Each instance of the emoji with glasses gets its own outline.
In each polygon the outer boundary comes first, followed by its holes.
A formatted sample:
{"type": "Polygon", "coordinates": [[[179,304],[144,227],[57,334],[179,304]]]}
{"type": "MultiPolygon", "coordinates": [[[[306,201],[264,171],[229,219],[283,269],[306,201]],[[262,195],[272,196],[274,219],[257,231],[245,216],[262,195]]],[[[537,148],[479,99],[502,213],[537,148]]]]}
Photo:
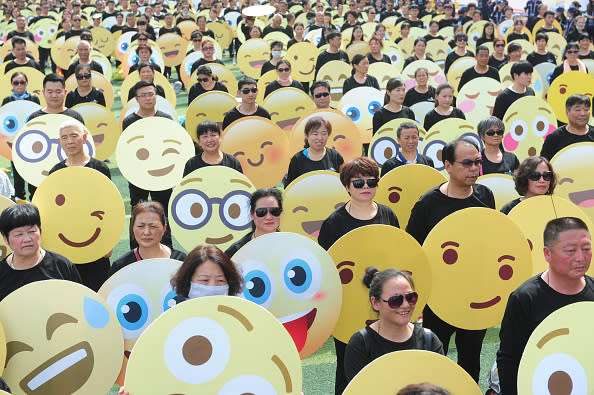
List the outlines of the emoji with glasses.
{"type": "Polygon", "coordinates": [[[223,251],[247,233],[251,225],[250,202],[251,195],[256,189],[250,180],[244,175],[232,169],[221,166],[208,166],[194,171],[186,176],[173,191],[169,205],[169,219],[173,237],[188,251],[192,250],[197,244],[214,244],[223,251]]]}
{"type": "MultiPolygon", "coordinates": [[[[59,134],[59,127],[64,121],[73,120],[70,117],[59,114],[48,114],[36,118],[26,123],[19,131],[14,140],[12,148],[12,153],[13,161],[17,170],[26,181],[32,185],[39,186],[44,179],[49,175],[49,171],[52,167],[66,158],[66,156],[58,142],[59,134]]],[[[90,156],[94,156],[95,152],[93,140],[89,131],[85,128],[87,135],[87,140],[83,147],[86,153],[90,156]]]]}
{"type": "Polygon", "coordinates": [[[4,326],[7,344],[7,355],[3,377],[11,387],[15,394],[94,394],[107,393],[111,388],[120,368],[123,355],[123,340],[121,330],[115,315],[102,298],[85,286],[65,280],[46,280],[34,282],[17,289],[0,302],[0,319],[4,326]],[[28,306],[26,315],[22,312],[24,305],[28,306]]]}
{"type": "Polygon", "coordinates": [[[42,107],[38,104],[27,100],[19,100],[10,102],[0,107],[0,155],[1,155],[10,160],[12,159],[12,149],[13,141],[18,132],[27,121],[30,114],[40,109],[42,107]]]}

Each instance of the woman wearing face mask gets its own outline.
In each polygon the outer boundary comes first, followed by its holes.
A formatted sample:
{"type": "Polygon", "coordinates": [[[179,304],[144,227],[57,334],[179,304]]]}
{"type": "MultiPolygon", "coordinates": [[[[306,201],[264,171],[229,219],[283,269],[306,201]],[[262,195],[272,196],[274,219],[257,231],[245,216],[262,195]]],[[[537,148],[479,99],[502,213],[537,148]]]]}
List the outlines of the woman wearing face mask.
{"type": "Polygon", "coordinates": [[[267,62],[262,65],[261,76],[262,76],[268,71],[276,69],[277,64],[278,64],[282,57],[283,43],[279,41],[273,41],[270,46],[271,50],[271,58],[267,62]]]}
{"type": "Polygon", "coordinates": [[[276,71],[278,76],[277,80],[273,81],[266,86],[264,98],[273,92],[279,89],[287,87],[291,87],[299,89],[305,91],[303,85],[298,81],[293,80],[291,77],[291,65],[289,61],[285,59],[280,59],[276,65],[276,71]]]}

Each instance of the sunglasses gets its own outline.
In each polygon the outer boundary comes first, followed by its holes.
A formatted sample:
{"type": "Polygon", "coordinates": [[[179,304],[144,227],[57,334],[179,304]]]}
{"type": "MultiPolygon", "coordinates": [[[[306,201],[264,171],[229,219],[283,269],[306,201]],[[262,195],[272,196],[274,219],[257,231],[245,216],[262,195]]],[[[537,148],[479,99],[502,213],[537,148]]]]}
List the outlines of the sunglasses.
{"type": "Polygon", "coordinates": [[[272,216],[277,217],[281,214],[282,211],[280,207],[261,207],[263,208],[259,208],[255,209],[255,213],[257,217],[261,218],[265,216],[269,212],[272,216]]]}
{"type": "Polygon", "coordinates": [[[26,85],[27,83],[27,81],[23,80],[14,80],[16,81],[12,81],[12,85],[16,86],[21,85],[26,85]]]}
{"type": "Polygon", "coordinates": [[[487,131],[484,133],[488,136],[492,136],[491,137],[495,135],[502,136],[503,136],[504,132],[503,130],[493,130],[491,129],[487,131]]]}
{"type": "Polygon", "coordinates": [[[212,50],[215,48],[211,46],[212,47],[202,47],[202,50],[212,50]]]}
{"type": "Polygon", "coordinates": [[[537,172],[536,171],[531,173],[528,177],[530,180],[535,181],[539,181],[541,177],[546,181],[551,181],[553,177],[553,172],[551,171],[547,171],[543,173],[537,172]]]}
{"type": "Polygon", "coordinates": [[[72,19],[73,22],[81,22],[81,19],[72,19]]]}
{"type": "Polygon", "coordinates": [[[480,167],[482,164],[482,159],[477,159],[473,161],[474,160],[467,159],[465,159],[461,161],[455,161],[453,162],[462,164],[462,166],[466,168],[471,168],[473,164],[474,165],[478,167],[480,167]]]}
{"type": "Polygon", "coordinates": [[[191,41],[196,42],[200,42],[203,40],[199,39],[194,39],[191,41]]]}
{"type": "Polygon", "coordinates": [[[245,95],[249,94],[250,92],[253,93],[257,93],[258,89],[255,87],[253,88],[246,88],[241,90],[241,92],[245,95]]]}
{"type": "Polygon", "coordinates": [[[197,81],[200,82],[205,83],[211,80],[209,79],[211,78],[207,77],[205,78],[197,78],[197,81]]]}
{"type": "Polygon", "coordinates": [[[76,75],[76,79],[79,80],[87,79],[91,79],[92,75],[91,73],[88,73],[84,74],[76,75]]]}
{"type": "Polygon", "coordinates": [[[318,98],[327,97],[329,96],[329,93],[328,92],[324,92],[322,93],[318,93],[314,95],[314,97],[320,99],[318,98]]]}
{"type": "Polygon", "coordinates": [[[576,50],[571,50],[566,52],[568,54],[576,54],[579,52],[576,50]]]}
{"type": "Polygon", "coordinates": [[[401,294],[397,294],[392,296],[387,300],[380,298],[382,301],[387,303],[389,307],[393,309],[398,308],[403,304],[405,298],[409,304],[412,305],[416,304],[419,295],[415,292],[411,292],[403,295],[401,294]]]}
{"type": "Polygon", "coordinates": [[[465,38],[457,38],[456,41],[461,41],[459,42],[463,41],[467,41],[467,39],[465,38]]]}
{"type": "Polygon", "coordinates": [[[378,184],[378,179],[374,178],[370,178],[366,179],[353,179],[352,182],[354,188],[358,189],[363,188],[363,187],[367,182],[367,186],[371,188],[376,188],[378,184]]]}
{"type": "Polygon", "coordinates": [[[495,47],[503,47],[506,45],[504,44],[495,44],[495,47]]]}
{"type": "Polygon", "coordinates": [[[282,72],[289,72],[290,70],[290,68],[278,68],[277,71],[282,72]]]}

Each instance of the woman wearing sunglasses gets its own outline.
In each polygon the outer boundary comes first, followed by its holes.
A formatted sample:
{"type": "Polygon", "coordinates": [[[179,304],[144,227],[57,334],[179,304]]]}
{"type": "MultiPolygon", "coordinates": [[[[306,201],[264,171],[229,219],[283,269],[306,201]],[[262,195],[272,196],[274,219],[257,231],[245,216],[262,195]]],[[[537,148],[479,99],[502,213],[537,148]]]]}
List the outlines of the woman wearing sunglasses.
{"type": "Polygon", "coordinates": [[[254,238],[267,234],[277,232],[280,222],[280,215],[282,212],[282,196],[279,190],[275,188],[258,189],[253,193],[250,200],[250,211],[252,219],[252,231],[247,234],[241,239],[230,246],[225,252],[228,257],[232,257],[238,250],[254,238]]]}
{"type": "Polygon", "coordinates": [[[548,195],[552,195],[557,183],[557,177],[550,162],[545,158],[541,156],[533,156],[524,160],[514,174],[515,189],[521,197],[513,200],[504,205],[501,210],[502,213],[507,214],[516,206],[524,200],[535,196],[548,195]]]}
{"type": "Polygon", "coordinates": [[[368,267],[363,278],[363,282],[369,289],[369,297],[372,309],[378,312],[379,319],[352,336],[345,350],[344,363],[344,369],[347,381],[350,382],[355,375],[368,364],[377,358],[390,352],[415,349],[432,351],[444,355],[443,346],[438,337],[432,332],[410,322],[414,318],[412,314],[419,296],[414,290],[414,282],[408,273],[394,269],[388,269],[380,272],[376,267],[368,267]]]}
{"type": "Polygon", "coordinates": [[[298,81],[293,80],[291,76],[291,65],[289,61],[285,59],[280,59],[275,67],[277,75],[277,80],[273,81],[266,86],[264,98],[265,98],[270,94],[275,91],[282,88],[289,87],[296,88],[305,91],[303,85],[298,81]]]}
{"type": "Polygon", "coordinates": [[[77,83],[77,88],[69,92],[66,97],[65,104],[66,108],[71,108],[76,105],[82,103],[95,103],[105,107],[106,104],[104,95],[102,91],[92,86],[92,74],[90,65],[79,63],[75,69],[75,76],[77,83]]]}
{"type": "Polygon", "coordinates": [[[506,43],[504,39],[499,37],[493,41],[494,51],[492,55],[490,55],[488,65],[493,67],[497,69],[497,70],[509,61],[509,57],[504,53],[506,43]]]}
{"type": "Polygon", "coordinates": [[[11,81],[12,89],[11,94],[3,99],[2,104],[3,105],[13,101],[20,100],[26,100],[31,101],[35,103],[40,104],[39,97],[27,91],[28,81],[26,74],[16,71],[11,76],[11,81]]]}
{"type": "Polygon", "coordinates": [[[512,175],[519,166],[519,161],[515,154],[505,151],[502,144],[503,136],[505,131],[505,127],[502,121],[498,117],[491,116],[479,122],[477,129],[478,133],[484,144],[484,148],[481,152],[482,162],[481,171],[480,175],[485,175],[494,173],[498,173],[512,175]]]}
{"type": "Polygon", "coordinates": [[[212,69],[208,66],[204,65],[197,68],[197,83],[192,86],[188,94],[188,107],[192,102],[192,101],[200,95],[207,92],[213,91],[217,91],[228,92],[227,87],[218,81],[218,77],[212,73],[212,69]]]}
{"type": "Polygon", "coordinates": [[[588,73],[588,70],[584,63],[580,60],[578,55],[579,49],[578,43],[574,42],[569,42],[565,48],[563,55],[564,60],[562,64],[558,65],[553,71],[550,82],[552,84],[555,79],[562,74],[571,71],[579,71],[584,73],[588,73]]]}

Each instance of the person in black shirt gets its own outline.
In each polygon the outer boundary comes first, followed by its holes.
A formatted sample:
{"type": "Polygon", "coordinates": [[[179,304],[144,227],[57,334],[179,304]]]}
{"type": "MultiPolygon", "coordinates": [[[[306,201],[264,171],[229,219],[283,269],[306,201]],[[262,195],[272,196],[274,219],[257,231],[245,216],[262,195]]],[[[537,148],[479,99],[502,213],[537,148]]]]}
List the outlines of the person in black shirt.
{"type": "Polygon", "coordinates": [[[197,83],[192,86],[188,94],[188,107],[192,102],[192,101],[200,95],[207,92],[213,91],[217,91],[228,92],[226,86],[219,82],[217,76],[213,74],[211,68],[208,66],[203,65],[198,68],[197,73],[197,83]]]}
{"type": "Polygon", "coordinates": [[[256,99],[258,91],[257,84],[255,80],[249,77],[243,77],[238,82],[238,94],[242,99],[239,105],[226,113],[224,118],[222,128],[226,129],[228,125],[239,119],[249,116],[256,116],[263,117],[270,120],[270,115],[268,111],[256,103],[256,99]]]}
{"type": "Polygon", "coordinates": [[[349,59],[347,53],[340,49],[341,45],[341,36],[340,32],[336,31],[330,31],[327,36],[327,40],[329,45],[329,48],[319,54],[316,63],[315,70],[316,78],[319,71],[322,66],[328,62],[333,60],[337,60],[342,61],[348,63],[349,59]]]}
{"type": "Polygon", "coordinates": [[[303,35],[305,28],[302,22],[296,22],[293,27],[294,33],[293,38],[290,39],[287,44],[287,49],[291,47],[293,45],[297,43],[305,41],[303,35]]]}
{"type": "Polygon", "coordinates": [[[283,43],[279,41],[273,41],[270,45],[270,59],[263,64],[261,70],[261,77],[267,72],[275,69],[278,63],[282,58],[283,43]]]}
{"type": "Polygon", "coordinates": [[[534,90],[530,86],[532,79],[533,66],[528,61],[520,61],[513,64],[510,71],[513,81],[512,85],[504,90],[497,97],[494,104],[492,115],[502,120],[506,111],[515,101],[525,96],[535,96],[534,90]]]}
{"type": "Polygon", "coordinates": [[[376,37],[372,37],[369,41],[370,52],[367,55],[367,59],[369,60],[369,64],[380,62],[385,62],[383,63],[391,64],[390,57],[382,52],[383,46],[383,40],[376,37]]]}
{"type": "Polygon", "coordinates": [[[152,49],[150,45],[144,44],[139,44],[136,48],[136,52],[139,57],[140,58],[138,62],[130,67],[129,73],[135,72],[134,71],[138,70],[139,64],[145,62],[151,63],[153,65],[153,69],[159,72],[161,72],[160,66],[150,60],[150,56],[152,55],[152,49]]]}
{"type": "Polygon", "coordinates": [[[71,18],[72,24],[72,28],[68,31],[65,34],[65,40],[67,40],[72,37],[79,36],[83,30],[82,25],[82,16],[79,14],[73,14],[71,18]]]}
{"type": "Polygon", "coordinates": [[[563,56],[564,61],[554,69],[550,81],[551,85],[554,80],[562,74],[569,71],[580,71],[585,73],[589,73],[587,68],[582,61],[578,59],[579,46],[576,42],[571,42],[566,45],[563,56]]]}
{"type": "Polygon", "coordinates": [[[498,37],[493,41],[494,49],[494,53],[490,56],[489,61],[489,66],[491,66],[498,70],[504,65],[508,62],[509,58],[504,52],[505,48],[505,41],[502,37],[498,37]]]}
{"type": "Polygon", "coordinates": [[[405,60],[403,67],[404,69],[411,63],[417,60],[428,60],[433,62],[433,59],[425,54],[426,48],[426,41],[423,37],[419,37],[414,40],[414,54],[405,60]]]}
{"type": "Polygon", "coordinates": [[[35,43],[35,37],[30,31],[26,30],[26,24],[27,24],[25,16],[20,15],[15,18],[17,29],[9,32],[6,37],[8,39],[15,37],[21,37],[26,38],[35,43]]]}
{"type": "Polygon", "coordinates": [[[66,107],[70,108],[81,103],[95,103],[104,106],[106,105],[105,98],[102,90],[97,89],[91,85],[92,76],[90,65],[84,64],[78,64],[75,69],[74,73],[77,81],[77,88],[69,92],[66,97],[66,107]]]}
{"type": "Polygon", "coordinates": [[[527,56],[526,60],[534,66],[543,63],[549,63],[556,64],[556,57],[553,53],[549,52],[546,48],[548,41],[548,36],[544,33],[536,33],[535,39],[536,49],[531,53],[527,56]]]}
{"type": "Polygon", "coordinates": [[[424,67],[420,67],[415,70],[414,78],[415,78],[416,85],[407,91],[405,97],[403,104],[404,106],[409,107],[413,106],[413,105],[423,101],[434,102],[436,93],[435,92],[435,88],[429,85],[428,84],[428,78],[429,74],[428,70],[424,67]]]}
{"type": "Polygon", "coordinates": [[[277,80],[273,81],[266,86],[264,98],[273,92],[281,88],[290,87],[299,89],[303,91],[307,94],[307,92],[301,83],[301,82],[293,80],[291,77],[291,65],[289,61],[285,59],[281,59],[275,66],[278,77],[277,80]]]}
{"type": "Polygon", "coordinates": [[[439,34],[439,24],[436,20],[431,20],[429,24],[429,32],[424,37],[427,43],[428,42],[435,39],[445,40],[444,39],[444,37],[439,34]]]}
{"type": "Polygon", "coordinates": [[[560,33],[558,29],[553,25],[555,18],[555,14],[552,10],[548,10],[544,12],[544,25],[536,32],[538,33],[542,32],[543,33],[548,33],[552,32],[556,33],[560,33]]]}
{"type": "Polygon", "coordinates": [[[77,44],[77,53],[79,58],[70,65],[65,73],[65,78],[69,78],[73,73],[74,75],[76,67],[80,64],[89,65],[90,69],[99,73],[103,75],[103,69],[101,65],[96,61],[91,59],[90,56],[92,49],[91,42],[81,39],[77,44]]]}
{"type": "Polygon", "coordinates": [[[589,34],[581,34],[577,36],[576,40],[579,44],[579,50],[578,55],[579,59],[587,59],[594,60],[594,51],[590,51],[591,41],[589,34]]]}
{"type": "Polygon", "coordinates": [[[199,67],[208,63],[217,63],[223,65],[223,62],[220,60],[215,58],[214,53],[214,42],[211,40],[204,40],[202,44],[201,50],[203,54],[202,58],[192,64],[190,72],[191,76],[199,67]]]}
{"type": "Polygon", "coordinates": [[[382,177],[394,168],[408,164],[420,164],[434,167],[434,163],[432,159],[422,154],[418,153],[418,146],[420,134],[419,128],[415,122],[403,122],[398,126],[397,133],[397,140],[400,147],[396,156],[387,160],[382,167],[381,175],[382,177]]]}
{"type": "Polygon", "coordinates": [[[493,67],[489,65],[489,51],[488,47],[481,45],[476,48],[476,53],[475,57],[476,61],[476,65],[464,71],[461,76],[458,87],[458,91],[460,91],[464,85],[472,80],[472,79],[482,77],[488,77],[494,79],[499,82],[500,80],[499,72],[493,67]]]}
{"type": "Polygon", "coordinates": [[[41,71],[41,66],[36,62],[32,59],[28,58],[27,55],[26,41],[21,37],[15,37],[11,39],[12,48],[12,52],[14,59],[5,66],[5,74],[16,68],[21,67],[31,67],[37,70],[41,71]]]}
{"type": "Polygon", "coordinates": [[[454,118],[465,119],[464,113],[459,109],[453,106],[452,107],[454,89],[449,83],[441,83],[436,89],[436,94],[435,99],[436,107],[426,114],[424,120],[424,129],[428,131],[437,123],[445,119],[454,118]]]}
{"type": "Polygon", "coordinates": [[[524,24],[521,18],[518,18],[514,21],[513,30],[507,37],[507,42],[509,43],[515,40],[519,39],[529,41],[529,36],[523,31],[524,25],[524,24]]]}
{"type": "Polygon", "coordinates": [[[374,113],[372,124],[373,135],[377,132],[382,125],[394,119],[401,118],[407,118],[415,121],[415,114],[411,109],[403,105],[405,94],[405,86],[401,79],[394,77],[389,80],[386,86],[386,93],[384,99],[384,106],[374,113]]]}
{"type": "Polygon", "coordinates": [[[495,173],[513,175],[515,170],[519,167],[519,161],[515,154],[505,151],[502,144],[503,137],[505,130],[505,126],[499,118],[491,116],[478,122],[477,129],[478,133],[484,144],[484,147],[481,153],[482,160],[481,175],[485,175],[495,173]]]}
{"type": "Polygon", "coordinates": [[[456,33],[454,39],[456,43],[456,47],[453,51],[448,54],[445,61],[444,72],[447,74],[451,65],[458,59],[464,57],[474,57],[474,53],[466,49],[467,41],[467,35],[461,31],[460,33],[456,33]]]}
{"type": "MultiPolygon", "coordinates": [[[[139,62],[137,68],[140,80],[149,82],[154,83],[155,72],[155,64],[147,62],[139,62]]],[[[154,84],[156,89],[156,94],[161,97],[166,98],[165,92],[162,86],[154,84]]],[[[128,101],[136,97],[134,86],[129,89],[127,99],[128,101]]]]}
{"type": "Polygon", "coordinates": [[[444,16],[439,22],[439,26],[440,30],[444,28],[444,27],[453,26],[457,24],[457,19],[453,17],[454,11],[453,5],[448,3],[444,5],[444,16]]]}
{"type": "Polygon", "coordinates": [[[18,100],[26,100],[31,101],[35,103],[40,104],[40,100],[36,95],[28,92],[27,89],[28,84],[28,80],[27,76],[22,72],[18,71],[11,74],[11,84],[13,88],[11,95],[5,97],[2,102],[2,106],[10,102],[18,100]]]}
{"type": "Polygon", "coordinates": [[[344,81],[343,88],[343,95],[347,93],[350,90],[359,87],[370,87],[380,90],[379,85],[376,78],[367,74],[369,67],[369,61],[365,55],[359,54],[353,55],[351,76],[344,81]]]}
{"type": "Polygon", "coordinates": [[[477,39],[476,45],[477,47],[488,42],[493,42],[495,38],[495,28],[492,22],[488,21],[485,25],[483,29],[483,31],[481,37],[477,39]]]}

